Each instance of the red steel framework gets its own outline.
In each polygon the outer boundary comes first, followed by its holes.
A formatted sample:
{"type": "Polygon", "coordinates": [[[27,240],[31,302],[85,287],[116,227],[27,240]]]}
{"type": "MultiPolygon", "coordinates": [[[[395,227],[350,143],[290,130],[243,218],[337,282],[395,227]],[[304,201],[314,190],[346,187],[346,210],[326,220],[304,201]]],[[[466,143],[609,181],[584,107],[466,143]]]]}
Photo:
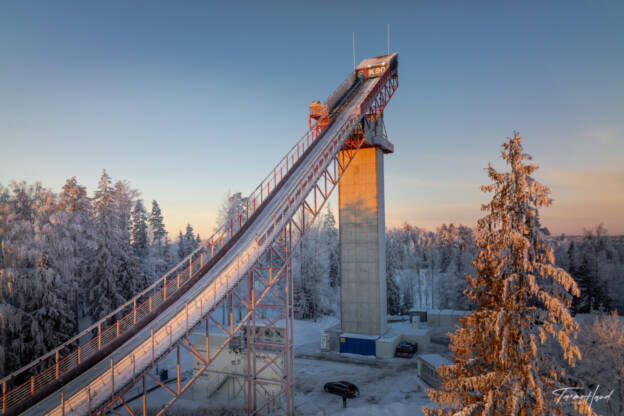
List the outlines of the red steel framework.
{"type": "MultiPolygon", "coordinates": [[[[305,233],[306,225],[315,219],[364,140],[361,117],[365,116],[374,121],[379,116],[398,87],[397,71],[387,70],[359,105],[359,109],[345,121],[333,138],[327,142],[303,180],[274,214],[272,226],[256,239],[259,243],[268,244],[262,256],[249,269],[246,275],[213,306],[196,325],[186,327],[186,335],[178,340],[171,340],[169,349],[159,357],[153,357],[151,365],[133,375],[131,383],[111,389],[111,397],[102,405],[91,407],[91,395],[88,391],[90,414],[104,413],[105,408],[117,414],[116,406],[121,405],[133,416],[134,414],[123,398],[130,388],[140,382],[143,386],[143,415],[147,411],[145,388],[147,378],[152,380],[172,394],[172,398],[158,414],[162,414],[185,392],[235,336],[244,333],[248,367],[247,374],[248,414],[278,411],[290,415],[294,414],[291,245],[305,233]],[[158,361],[175,351],[177,355],[177,385],[174,391],[151,374],[158,361]],[[180,384],[180,350],[187,351],[202,363],[202,368],[184,385],[180,384]],[[265,328],[281,329],[284,336],[283,342],[270,344],[256,339],[257,321],[263,321],[265,328]],[[206,326],[206,354],[203,358],[187,335],[202,323],[206,326]],[[216,323],[226,336],[226,340],[219,346],[214,354],[210,355],[208,322],[216,323]],[[266,347],[280,350],[273,359],[259,368],[255,359],[257,349],[266,347]],[[229,305],[231,327],[225,328],[212,315],[225,302],[229,305]],[[269,369],[275,370],[278,360],[281,356],[283,380],[276,381],[262,375],[269,369]],[[245,307],[245,313],[235,326],[232,312],[233,298],[245,307]],[[276,319],[267,320],[259,312],[263,309],[280,311],[276,319]],[[280,394],[272,394],[267,385],[278,385],[280,394]],[[277,322],[285,324],[284,328],[277,328],[277,322]]],[[[243,213],[219,229],[207,242],[192,253],[164,276],[138,295],[67,342],[32,363],[2,379],[2,401],[1,414],[17,414],[33,403],[43,398],[102,359],[150,322],[160,313],[176,301],[217,262],[245,230],[247,224],[282,184],[323,132],[313,126],[289,151],[246,200],[243,213]],[[40,372],[33,374],[33,370],[42,368],[40,372]]],[[[66,399],[61,389],[59,400],[60,414],[65,414],[66,399]]],[[[111,380],[114,387],[114,363],[111,358],[111,380]]]]}

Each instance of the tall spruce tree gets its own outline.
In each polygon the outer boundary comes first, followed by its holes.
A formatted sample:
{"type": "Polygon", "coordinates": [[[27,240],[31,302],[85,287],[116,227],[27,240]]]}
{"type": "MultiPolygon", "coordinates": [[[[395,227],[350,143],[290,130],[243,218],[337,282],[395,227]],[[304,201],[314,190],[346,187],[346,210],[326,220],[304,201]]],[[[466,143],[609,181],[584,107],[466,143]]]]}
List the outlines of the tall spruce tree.
{"type": "Polygon", "coordinates": [[[142,200],[138,199],[136,202],[132,212],[131,227],[131,231],[132,245],[136,254],[140,259],[145,260],[148,254],[147,218],[145,209],[142,200]]]}
{"type": "Polygon", "coordinates": [[[177,247],[178,262],[179,261],[185,258],[187,254],[186,243],[186,241],[183,234],[182,235],[182,231],[179,231],[177,247]]]}
{"type": "Polygon", "coordinates": [[[163,216],[160,208],[156,200],[152,200],[152,209],[149,218],[149,223],[151,231],[152,237],[152,243],[158,247],[159,247],[163,244],[166,233],[163,220],[163,216]]]}
{"type": "MultiPolygon", "coordinates": [[[[550,190],[530,177],[538,167],[528,161],[530,156],[522,153],[522,140],[515,132],[513,137],[503,144],[502,157],[511,168],[510,172],[500,173],[489,165],[488,174],[493,183],[482,187],[483,192],[493,192],[492,201],[481,206],[486,215],[479,220],[476,235],[477,256],[474,261],[475,276],[466,276],[468,287],[465,293],[477,308],[461,319],[461,324],[451,336],[451,347],[454,363],[438,370],[444,381],[440,390],[428,389],[429,397],[441,407],[423,409],[427,415],[565,415],[568,410],[554,400],[553,391],[560,386],[559,381],[564,375],[564,370],[545,354],[544,344],[550,340],[556,341],[562,349],[564,359],[572,365],[582,356],[573,342],[579,327],[567,311],[571,303],[571,294],[577,296],[579,292],[573,279],[563,270],[554,266],[553,250],[543,237],[538,220],[538,209],[551,205],[550,190]]],[[[574,405],[582,414],[592,414],[591,408],[584,402],[575,400],[574,405]]]]}
{"type": "Polygon", "coordinates": [[[187,224],[186,231],[184,235],[185,245],[185,256],[190,254],[191,253],[197,248],[198,244],[198,240],[196,240],[193,230],[192,226],[189,224],[187,224]]]}
{"type": "Polygon", "coordinates": [[[91,204],[85,187],[78,184],[76,177],[68,178],[59,195],[58,210],[56,217],[59,223],[54,225],[61,236],[57,238],[56,250],[58,250],[57,256],[61,262],[60,272],[66,282],[71,283],[73,316],[74,320],[74,331],[78,333],[81,312],[84,308],[84,302],[87,283],[86,276],[88,268],[88,260],[94,247],[95,238],[91,213],[91,204]]]}

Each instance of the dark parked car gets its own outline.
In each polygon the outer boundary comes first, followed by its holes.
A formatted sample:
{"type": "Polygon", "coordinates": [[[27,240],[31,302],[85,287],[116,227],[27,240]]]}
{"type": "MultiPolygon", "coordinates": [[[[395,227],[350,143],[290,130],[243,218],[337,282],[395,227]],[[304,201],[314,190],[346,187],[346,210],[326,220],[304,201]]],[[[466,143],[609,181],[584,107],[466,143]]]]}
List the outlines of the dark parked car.
{"type": "Polygon", "coordinates": [[[324,387],[324,391],[329,393],[338,395],[344,398],[354,398],[359,397],[360,393],[358,387],[350,382],[344,381],[337,382],[330,382],[326,383],[324,387]]]}
{"type": "Polygon", "coordinates": [[[413,344],[408,342],[401,342],[401,343],[397,345],[395,352],[395,357],[410,358],[412,358],[415,353],[417,350],[417,344],[413,344]]]}

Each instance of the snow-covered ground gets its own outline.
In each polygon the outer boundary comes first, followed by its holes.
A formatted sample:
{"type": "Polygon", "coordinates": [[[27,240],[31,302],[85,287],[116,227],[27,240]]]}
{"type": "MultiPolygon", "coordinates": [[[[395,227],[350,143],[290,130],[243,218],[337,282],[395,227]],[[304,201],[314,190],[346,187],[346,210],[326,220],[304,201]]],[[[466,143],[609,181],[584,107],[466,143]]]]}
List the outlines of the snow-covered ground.
{"type": "MultiPolygon", "coordinates": [[[[421,407],[430,403],[423,389],[424,383],[418,378],[416,366],[404,366],[402,362],[396,362],[389,360],[379,367],[377,360],[373,360],[373,365],[327,361],[312,359],[299,359],[295,358],[296,388],[295,402],[297,415],[390,415],[394,416],[411,415],[421,415],[421,407]],[[339,381],[346,380],[352,382],[358,386],[360,391],[360,397],[348,401],[348,407],[343,410],[341,397],[323,392],[323,385],[328,381],[339,381]]],[[[415,365],[415,359],[402,361],[412,361],[415,365]]]]}
{"type": "Polygon", "coordinates": [[[417,375],[416,358],[410,360],[397,358],[383,360],[370,357],[362,357],[349,354],[332,354],[331,360],[300,358],[308,353],[320,352],[320,332],[339,323],[339,319],[334,317],[325,317],[317,322],[296,320],[294,324],[295,338],[295,406],[298,415],[346,415],[360,416],[377,415],[400,416],[407,415],[414,416],[422,414],[421,406],[431,404],[424,390],[427,386],[417,375]],[[341,397],[323,392],[323,386],[327,381],[349,380],[359,387],[361,397],[348,401],[347,409],[343,409],[341,397]],[[346,362],[337,362],[343,358],[346,362]]]}
{"type": "MultiPolygon", "coordinates": [[[[361,416],[376,415],[385,416],[422,415],[421,406],[431,404],[424,390],[426,386],[417,375],[416,357],[410,360],[394,358],[381,360],[373,357],[333,354],[323,360],[320,354],[320,335],[322,331],[337,324],[339,320],[334,317],[325,317],[317,322],[296,320],[294,324],[295,336],[295,403],[297,415],[323,416],[328,415],[361,416]],[[345,380],[355,383],[359,387],[360,397],[348,401],[347,409],[343,409],[342,399],[338,396],[323,392],[325,382],[345,380]]],[[[206,407],[206,403],[193,401],[190,394],[185,394],[173,407],[171,414],[184,414],[184,408],[197,410],[206,407]]],[[[158,408],[172,397],[161,387],[148,394],[148,406],[158,408]]],[[[190,377],[192,370],[192,357],[185,352],[182,356],[182,373],[184,378],[190,377]]],[[[168,368],[170,377],[175,376],[175,354],[161,362],[160,368],[168,368]]],[[[216,409],[211,414],[227,414],[222,407],[220,411],[216,409]]],[[[138,399],[131,407],[138,406],[138,399]]]]}

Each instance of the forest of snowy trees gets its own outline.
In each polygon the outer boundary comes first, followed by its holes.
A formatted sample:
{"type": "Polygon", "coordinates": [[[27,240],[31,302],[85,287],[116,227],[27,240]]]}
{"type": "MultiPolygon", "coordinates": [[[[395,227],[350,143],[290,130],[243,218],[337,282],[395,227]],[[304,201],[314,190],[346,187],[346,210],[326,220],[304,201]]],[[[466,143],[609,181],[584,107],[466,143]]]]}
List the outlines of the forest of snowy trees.
{"type": "Polygon", "coordinates": [[[6,186],[0,185],[0,375],[7,374],[62,343],[80,331],[81,321],[92,322],[114,310],[141,290],[197,247],[199,239],[189,224],[185,233],[180,232],[177,243],[170,243],[159,204],[154,200],[148,213],[137,192],[125,181],[113,181],[104,170],[92,196],[73,178],[68,179],[58,194],[36,183],[14,182],[6,186]]]}
{"type": "MultiPolygon", "coordinates": [[[[80,320],[93,321],[113,310],[194,250],[201,241],[190,225],[180,231],[175,242],[169,240],[159,205],[153,200],[150,210],[124,180],[113,183],[104,171],[92,197],[74,178],[68,179],[58,195],[38,184],[14,183],[0,187],[0,350],[0,375],[17,368],[76,334],[80,320]]],[[[462,225],[446,224],[431,232],[405,223],[404,226],[387,229],[386,241],[388,313],[392,315],[406,314],[409,309],[470,309],[469,299],[462,293],[466,287],[465,274],[473,273],[471,264],[476,254],[473,229],[462,225]]],[[[599,226],[580,237],[554,237],[550,239],[555,248],[556,263],[570,273],[581,289],[581,297],[574,300],[572,312],[588,312],[595,309],[623,309],[624,290],[616,278],[624,273],[624,238],[607,237],[605,227],[599,226]]],[[[331,209],[326,208],[293,251],[293,267],[295,316],[300,319],[317,319],[323,315],[339,315],[339,255],[337,222],[331,209]]],[[[218,215],[217,227],[239,212],[245,201],[239,192],[227,195],[218,215]]]]}
{"type": "MultiPolygon", "coordinates": [[[[16,369],[68,339],[88,323],[104,316],[141,290],[194,250],[201,242],[190,225],[179,231],[176,241],[170,242],[158,202],[153,201],[149,209],[125,180],[114,182],[104,170],[92,197],[74,178],[69,178],[58,194],[35,183],[16,182],[0,187],[0,376],[16,369]]],[[[411,309],[451,309],[474,310],[476,302],[465,295],[467,284],[466,275],[475,275],[474,261],[478,253],[478,233],[465,225],[443,224],[433,232],[407,224],[386,230],[386,241],[388,314],[403,315],[411,309]]],[[[553,249],[555,264],[569,273],[579,289],[580,296],[573,298],[570,309],[573,314],[616,309],[623,313],[624,286],[618,284],[624,272],[624,237],[611,237],[601,224],[579,236],[550,236],[537,220],[536,226],[553,249]]],[[[295,316],[299,319],[317,319],[324,315],[340,315],[339,233],[336,219],[331,209],[327,206],[293,249],[293,289],[295,316]]],[[[594,351],[602,357],[611,357],[624,352],[624,330],[614,321],[605,317],[581,323],[580,351],[594,351]],[[594,341],[610,330],[620,335],[618,349],[600,350],[594,341]]],[[[216,228],[241,212],[246,199],[239,193],[227,194],[218,214],[216,228]]],[[[567,361],[558,361],[573,379],[583,380],[592,375],[598,380],[615,369],[609,365],[599,373],[594,365],[569,367],[567,361]]],[[[624,402],[624,387],[620,391],[624,402]]]]}
{"type": "MultiPolygon", "coordinates": [[[[444,224],[435,231],[429,231],[406,224],[401,227],[389,229],[386,235],[388,310],[389,314],[402,314],[413,307],[420,309],[470,309],[468,298],[462,293],[466,286],[465,274],[474,273],[471,264],[476,255],[474,231],[464,225],[444,224]]],[[[579,285],[581,296],[573,300],[572,313],[585,313],[595,310],[618,310],[620,314],[624,314],[624,287],[621,283],[621,278],[624,274],[624,236],[608,236],[603,224],[587,230],[583,236],[567,236],[547,237],[555,252],[556,265],[567,271],[579,285]]]]}

